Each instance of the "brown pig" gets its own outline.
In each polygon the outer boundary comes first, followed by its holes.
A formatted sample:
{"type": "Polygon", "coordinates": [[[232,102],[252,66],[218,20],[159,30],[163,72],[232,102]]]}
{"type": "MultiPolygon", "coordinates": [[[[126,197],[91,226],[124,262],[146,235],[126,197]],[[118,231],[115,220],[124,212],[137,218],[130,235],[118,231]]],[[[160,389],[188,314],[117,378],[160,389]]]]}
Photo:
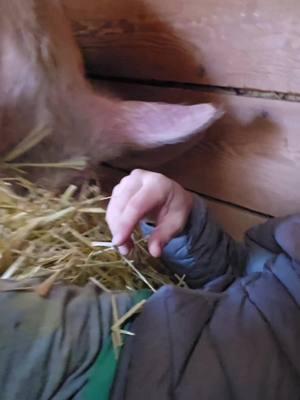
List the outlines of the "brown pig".
{"type": "MultiPolygon", "coordinates": [[[[25,154],[19,157],[18,162],[47,163],[83,157],[87,159],[90,167],[96,166],[105,161],[114,159],[128,150],[144,150],[158,147],[162,145],[181,142],[203,130],[216,119],[219,114],[214,105],[202,104],[189,106],[131,101],[123,101],[107,94],[95,92],[85,77],[81,55],[73,37],[71,29],[60,0],[0,0],[0,154],[2,158],[35,129],[39,127],[49,130],[49,135],[25,154]]],[[[46,168],[33,168],[29,171],[31,177],[53,187],[67,182],[70,176],[61,172],[55,174],[46,168]]]]}

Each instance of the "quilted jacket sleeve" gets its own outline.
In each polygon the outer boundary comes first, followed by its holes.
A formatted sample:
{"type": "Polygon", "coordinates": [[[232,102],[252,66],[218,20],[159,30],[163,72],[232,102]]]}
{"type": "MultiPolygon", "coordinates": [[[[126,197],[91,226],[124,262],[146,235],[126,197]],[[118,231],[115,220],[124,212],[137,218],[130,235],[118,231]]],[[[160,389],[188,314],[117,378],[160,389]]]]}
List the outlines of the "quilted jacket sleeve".
{"type": "MultiPolygon", "coordinates": [[[[194,203],[194,207],[186,227],[183,232],[171,241],[165,248],[163,254],[163,260],[167,264],[171,271],[180,275],[185,275],[186,281],[190,287],[201,287],[216,278],[220,277],[228,272],[235,276],[243,275],[247,257],[246,247],[243,245],[234,241],[212,218],[203,199],[195,195],[194,203]]],[[[142,229],[145,235],[150,234],[154,228],[143,222],[142,229]]]]}

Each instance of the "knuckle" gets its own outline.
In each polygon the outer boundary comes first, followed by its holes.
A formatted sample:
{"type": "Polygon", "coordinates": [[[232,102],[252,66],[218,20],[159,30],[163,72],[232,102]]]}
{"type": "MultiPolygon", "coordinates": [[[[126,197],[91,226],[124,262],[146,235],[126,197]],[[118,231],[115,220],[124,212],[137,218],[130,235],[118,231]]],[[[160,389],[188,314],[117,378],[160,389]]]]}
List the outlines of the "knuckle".
{"type": "Polygon", "coordinates": [[[147,183],[154,184],[160,184],[166,181],[168,179],[165,176],[159,173],[149,173],[149,175],[147,177],[147,183]]]}
{"type": "Polygon", "coordinates": [[[154,174],[149,175],[146,181],[147,186],[148,186],[159,189],[158,194],[157,192],[157,197],[161,198],[165,198],[166,194],[170,189],[171,191],[171,185],[172,181],[168,178],[162,174],[158,173],[152,173],[154,174]]]}
{"type": "Polygon", "coordinates": [[[170,186],[172,181],[164,175],[159,173],[158,175],[157,173],[157,178],[156,178],[159,183],[159,184],[163,185],[170,186]]]}
{"type": "Polygon", "coordinates": [[[130,176],[137,177],[142,177],[144,175],[145,171],[141,169],[135,169],[131,172],[130,176]]]}
{"type": "Polygon", "coordinates": [[[126,176],[122,178],[119,184],[119,186],[123,186],[127,185],[129,180],[130,180],[130,176],[126,176]]]}

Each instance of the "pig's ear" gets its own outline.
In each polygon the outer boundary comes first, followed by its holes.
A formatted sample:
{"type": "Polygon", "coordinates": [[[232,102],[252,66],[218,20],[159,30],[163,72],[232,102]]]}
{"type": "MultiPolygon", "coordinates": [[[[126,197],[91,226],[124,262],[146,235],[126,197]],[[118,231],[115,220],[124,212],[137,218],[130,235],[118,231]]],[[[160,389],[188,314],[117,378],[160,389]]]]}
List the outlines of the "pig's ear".
{"type": "Polygon", "coordinates": [[[153,148],[167,144],[172,144],[182,142],[186,140],[190,137],[204,130],[224,114],[221,110],[210,104],[186,105],[176,105],[160,103],[155,103],[132,101],[127,101],[122,103],[122,115],[125,120],[121,129],[126,137],[124,139],[128,144],[135,148],[153,148]]]}

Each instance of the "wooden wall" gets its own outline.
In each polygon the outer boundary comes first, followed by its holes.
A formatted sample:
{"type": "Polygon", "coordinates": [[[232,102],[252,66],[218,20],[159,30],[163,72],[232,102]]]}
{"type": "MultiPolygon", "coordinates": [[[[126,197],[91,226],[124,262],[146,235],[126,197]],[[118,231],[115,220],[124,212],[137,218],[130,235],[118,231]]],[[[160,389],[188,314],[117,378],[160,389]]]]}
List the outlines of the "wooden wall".
{"type": "Polygon", "coordinates": [[[211,205],[220,221],[237,237],[250,225],[270,215],[274,216],[300,211],[300,205],[300,3],[296,0],[229,0],[225,2],[221,0],[64,0],[68,14],[72,21],[75,34],[83,51],[89,73],[94,77],[119,80],[108,85],[125,98],[177,102],[194,102],[211,101],[224,104],[227,113],[225,117],[210,129],[206,139],[180,158],[169,163],[159,170],[177,179],[187,187],[212,199],[211,205]]]}

